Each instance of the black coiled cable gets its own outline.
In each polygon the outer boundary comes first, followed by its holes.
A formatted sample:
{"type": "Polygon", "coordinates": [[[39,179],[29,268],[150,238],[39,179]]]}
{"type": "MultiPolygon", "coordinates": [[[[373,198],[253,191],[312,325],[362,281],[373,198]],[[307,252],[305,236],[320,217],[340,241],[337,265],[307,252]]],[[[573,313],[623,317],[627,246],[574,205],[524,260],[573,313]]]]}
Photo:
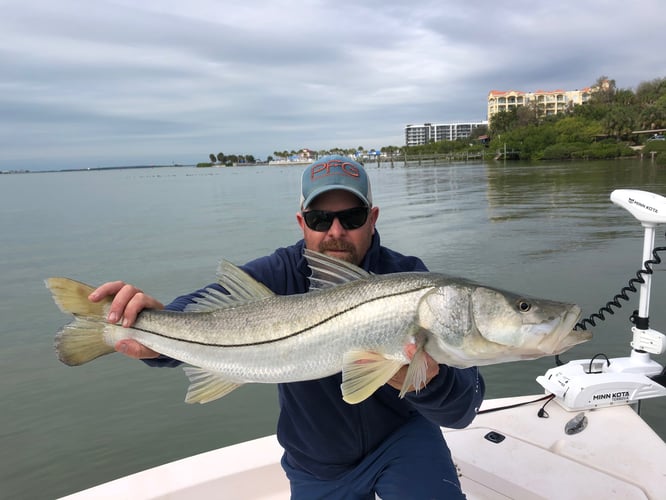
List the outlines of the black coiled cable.
{"type": "MultiPolygon", "coordinates": [[[[605,313],[612,315],[616,312],[612,308],[614,307],[618,309],[623,306],[618,300],[630,301],[630,298],[627,293],[630,292],[636,293],[638,290],[635,285],[645,283],[643,275],[653,274],[652,266],[660,264],[662,260],[659,255],[659,252],[666,251],[666,247],[655,247],[652,252],[653,259],[648,260],[643,264],[644,269],[639,270],[636,274],[636,277],[629,280],[628,284],[603,307],[597,312],[578,322],[573,330],[587,330],[587,325],[596,326],[595,318],[602,321],[606,320],[605,313]]],[[[635,322],[637,312],[632,317],[632,321],[635,322]]]]}

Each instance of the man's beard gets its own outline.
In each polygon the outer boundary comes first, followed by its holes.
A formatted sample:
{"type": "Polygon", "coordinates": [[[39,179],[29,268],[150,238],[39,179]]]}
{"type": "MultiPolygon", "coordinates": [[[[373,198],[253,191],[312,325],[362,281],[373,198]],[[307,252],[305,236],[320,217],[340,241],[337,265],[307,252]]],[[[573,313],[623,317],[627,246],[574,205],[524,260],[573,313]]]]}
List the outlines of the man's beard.
{"type": "Polygon", "coordinates": [[[356,265],[360,264],[358,255],[355,247],[349,242],[342,240],[325,240],[318,246],[318,251],[325,254],[329,251],[340,251],[345,252],[344,256],[338,257],[342,259],[356,265]]]}

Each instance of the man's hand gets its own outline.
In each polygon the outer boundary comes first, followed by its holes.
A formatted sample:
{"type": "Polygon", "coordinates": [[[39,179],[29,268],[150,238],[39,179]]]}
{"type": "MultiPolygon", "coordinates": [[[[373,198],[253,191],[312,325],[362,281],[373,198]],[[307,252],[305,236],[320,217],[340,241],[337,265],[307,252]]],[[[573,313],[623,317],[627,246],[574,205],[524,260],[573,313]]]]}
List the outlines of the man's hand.
{"type": "MultiPolygon", "coordinates": [[[[427,364],[425,384],[418,389],[423,389],[427,383],[439,373],[439,364],[425,352],[425,355],[427,364]]],[[[408,365],[404,365],[387,383],[397,390],[401,390],[407,373],[408,365]]],[[[414,344],[408,344],[405,348],[405,353],[410,360],[411,360],[416,352],[417,346],[414,344]]],[[[407,392],[412,392],[417,389],[412,385],[409,388],[407,392]]]]}
{"type": "MultiPolygon", "coordinates": [[[[123,327],[132,327],[139,313],[144,309],[164,309],[163,304],[134,286],[120,281],[105,283],[92,292],[88,297],[90,301],[97,302],[109,296],[114,296],[107,318],[108,323],[121,323],[123,327]]],[[[159,357],[158,353],[131,339],[125,339],[120,341],[114,346],[116,350],[130,357],[138,359],[159,357]]]]}

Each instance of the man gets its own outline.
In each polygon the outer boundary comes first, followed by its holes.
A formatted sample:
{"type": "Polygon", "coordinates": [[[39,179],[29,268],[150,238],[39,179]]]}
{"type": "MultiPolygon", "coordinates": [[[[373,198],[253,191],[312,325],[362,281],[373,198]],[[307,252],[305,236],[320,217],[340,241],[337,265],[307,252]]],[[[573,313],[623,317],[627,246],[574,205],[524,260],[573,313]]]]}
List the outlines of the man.
{"type": "MultiPolygon", "coordinates": [[[[462,370],[438,364],[428,356],[426,386],[410,390],[402,400],[398,396],[406,374],[406,366],[368,399],[356,405],[345,404],[340,393],[341,374],[316,380],[279,385],[280,415],[277,430],[278,439],[285,450],[282,463],[291,484],[292,499],[332,498],[375,498],[375,491],[382,499],[464,498],[450,454],[439,427],[463,428],[471,422],[483,398],[484,383],[476,367],[462,370]]],[[[277,249],[272,255],[251,261],[241,268],[277,294],[307,293],[309,269],[302,254],[305,247],[351,262],[375,274],[410,271],[428,271],[420,258],[404,256],[381,245],[375,226],[380,210],[373,205],[368,175],[359,163],[341,156],[327,156],[305,168],[301,185],[301,210],[295,215],[303,233],[303,239],[290,247],[277,249]]],[[[95,302],[115,293],[108,320],[131,327],[142,308],[163,308],[162,304],[135,287],[121,282],[110,282],[99,287],[89,298],[95,302]]],[[[154,366],[177,366],[179,362],[160,355],[133,340],[122,340],[116,346],[117,350],[154,366]]],[[[181,310],[196,297],[196,293],[176,298],[166,309],[181,310]]],[[[414,356],[414,346],[406,346],[407,356],[414,356]]],[[[220,289],[219,284],[208,285],[220,289]]]]}

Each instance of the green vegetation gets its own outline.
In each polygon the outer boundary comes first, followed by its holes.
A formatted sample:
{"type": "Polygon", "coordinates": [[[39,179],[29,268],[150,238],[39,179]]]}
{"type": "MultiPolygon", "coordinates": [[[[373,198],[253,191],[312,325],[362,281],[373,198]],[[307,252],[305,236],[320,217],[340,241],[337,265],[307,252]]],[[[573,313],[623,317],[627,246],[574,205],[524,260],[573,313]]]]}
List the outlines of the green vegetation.
{"type": "Polygon", "coordinates": [[[637,155],[632,147],[645,145],[643,152],[657,151],[657,160],[666,163],[666,141],[648,141],[650,134],[635,134],[634,131],[662,129],[666,127],[666,78],[640,83],[635,92],[627,89],[617,89],[614,81],[602,75],[593,86],[597,89],[587,103],[569,108],[566,113],[544,116],[536,105],[520,107],[493,115],[489,130],[475,129],[472,138],[453,142],[445,141],[404,148],[407,155],[430,154],[444,154],[460,151],[478,152],[482,147],[477,137],[488,134],[491,139],[486,145],[490,156],[499,151],[515,152],[518,158],[528,160],[593,159],[617,158],[637,155]]]}
{"type": "Polygon", "coordinates": [[[209,156],[210,162],[206,162],[197,164],[197,167],[209,167],[215,165],[220,165],[227,166],[247,164],[255,164],[257,159],[252,155],[226,155],[221,152],[216,155],[211,153],[209,156]]]}
{"type": "Polygon", "coordinates": [[[650,156],[654,151],[655,156],[655,160],[657,164],[662,165],[666,165],[666,141],[662,140],[658,141],[650,141],[646,143],[643,153],[646,157],[650,157],[650,156]]]}
{"type": "MultiPolygon", "coordinates": [[[[655,155],[656,162],[666,164],[666,140],[649,140],[651,134],[633,132],[666,129],[666,77],[640,83],[635,91],[617,88],[614,81],[603,75],[591,86],[594,90],[589,101],[581,105],[571,106],[563,113],[547,116],[537,104],[514,108],[506,112],[500,112],[492,117],[489,128],[479,127],[473,130],[471,137],[454,141],[440,141],[418,146],[401,147],[386,146],[378,150],[386,156],[415,157],[438,155],[446,155],[459,158],[468,157],[492,158],[499,152],[507,151],[513,153],[511,157],[526,160],[604,159],[635,156],[641,147],[644,155],[655,155]]],[[[251,155],[226,155],[220,153],[209,155],[210,163],[201,163],[196,166],[254,164],[256,159],[251,155]]],[[[362,157],[373,156],[378,152],[360,146],[356,148],[336,148],[310,152],[315,156],[338,154],[350,156],[360,153],[362,157]]],[[[303,151],[274,151],[266,160],[296,157],[303,151]]]]}

